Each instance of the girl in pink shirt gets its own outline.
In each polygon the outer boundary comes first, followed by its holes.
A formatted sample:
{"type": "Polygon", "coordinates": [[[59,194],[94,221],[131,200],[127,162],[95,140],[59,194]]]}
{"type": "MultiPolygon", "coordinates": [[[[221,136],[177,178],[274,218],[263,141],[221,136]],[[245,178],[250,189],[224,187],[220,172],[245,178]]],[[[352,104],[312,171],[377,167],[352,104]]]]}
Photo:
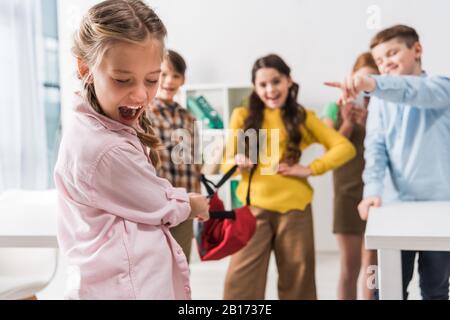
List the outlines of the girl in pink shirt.
{"type": "Polygon", "coordinates": [[[197,194],[187,194],[184,189],[175,188],[166,180],[157,177],[154,171],[160,162],[156,149],[159,143],[146,117],[146,109],[156,94],[163,55],[166,30],[162,22],[151,9],[139,0],[107,0],[93,7],[84,18],[75,39],[74,52],[78,62],[78,73],[83,82],[83,92],[76,97],[74,118],[65,130],[55,171],[55,181],[59,196],[58,239],[61,250],[68,256],[71,273],[67,295],[68,299],[190,299],[189,271],[187,262],[182,250],[170,234],[169,229],[192,217],[208,219],[208,203],[205,197],[197,194]]]}

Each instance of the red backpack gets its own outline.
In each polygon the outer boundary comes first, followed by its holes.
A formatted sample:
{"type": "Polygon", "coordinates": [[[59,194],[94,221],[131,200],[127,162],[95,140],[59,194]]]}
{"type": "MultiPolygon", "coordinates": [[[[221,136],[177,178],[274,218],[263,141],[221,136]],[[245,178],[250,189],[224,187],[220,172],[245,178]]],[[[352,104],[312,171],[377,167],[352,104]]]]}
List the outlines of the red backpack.
{"type": "Polygon", "coordinates": [[[195,237],[199,254],[202,261],[215,260],[219,260],[235,253],[245,246],[252,237],[256,230],[256,219],[250,209],[250,186],[253,175],[256,169],[256,166],[251,170],[249,180],[246,202],[246,206],[230,211],[225,211],[223,201],[219,198],[218,193],[219,188],[236,172],[239,166],[234,166],[229,172],[228,171],[216,185],[202,174],[201,180],[207,191],[210,199],[210,220],[203,222],[197,221],[194,229],[195,237]]]}

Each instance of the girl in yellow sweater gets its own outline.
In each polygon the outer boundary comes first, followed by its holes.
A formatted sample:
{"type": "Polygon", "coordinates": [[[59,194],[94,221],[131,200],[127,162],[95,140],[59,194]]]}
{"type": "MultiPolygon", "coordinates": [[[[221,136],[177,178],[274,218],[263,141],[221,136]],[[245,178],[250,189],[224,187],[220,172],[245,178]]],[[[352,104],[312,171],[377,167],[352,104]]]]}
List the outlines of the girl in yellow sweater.
{"type": "Polygon", "coordinates": [[[257,229],[251,241],[240,251],[232,256],[225,283],[224,299],[264,299],[267,274],[270,255],[273,249],[275,254],[278,271],[278,291],[280,299],[316,299],[313,224],[311,206],[313,190],[306,179],[311,176],[321,175],[342,165],[355,156],[355,149],[349,141],[334,130],[323,124],[312,111],[307,111],[304,107],[297,103],[298,85],[291,79],[289,66],[277,55],[269,55],[256,60],[252,72],[252,79],[254,90],[250,97],[249,106],[235,109],[230,120],[230,127],[232,133],[229,138],[224,171],[236,164],[240,167],[242,179],[237,192],[241,201],[245,202],[251,168],[255,170],[251,183],[251,200],[252,210],[257,220],[257,229]],[[321,143],[327,150],[325,154],[306,166],[299,164],[303,149],[314,143],[321,143]],[[252,157],[251,139],[244,139],[237,132],[243,129],[245,133],[252,129],[259,133],[263,128],[265,133],[257,138],[257,157],[252,157]],[[245,153],[237,152],[243,150],[237,146],[242,142],[245,146],[245,153]]]}

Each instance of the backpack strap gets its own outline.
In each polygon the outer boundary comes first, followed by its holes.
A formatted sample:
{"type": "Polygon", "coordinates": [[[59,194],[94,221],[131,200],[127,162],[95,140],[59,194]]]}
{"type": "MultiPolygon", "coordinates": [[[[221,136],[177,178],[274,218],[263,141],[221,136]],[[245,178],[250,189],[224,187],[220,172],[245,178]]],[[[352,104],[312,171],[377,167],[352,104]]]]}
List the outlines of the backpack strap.
{"type": "MultiPolygon", "coordinates": [[[[217,184],[208,179],[202,173],[201,177],[201,181],[202,183],[205,187],[207,191],[209,196],[207,197],[211,198],[216,191],[221,187],[234,175],[238,168],[238,167],[239,166],[235,165],[226,173],[224,175],[217,184]]],[[[252,167],[250,173],[248,187],[246,199],[246,205],[249,206],[251,205],[250,194],[251,186],[251,182],[258,165],[257,164],[252,167]]]]}
{"type": "Polygon", "coordinates": [[[250,194],[251,186],[251,182],[255,172],[256,172],[257,166],[258,165],[254,165],[250,172],[248,186],[247,194],[246,199],[246,205],[249,206],[251,205],[250,194]]]}
{"type": "Polygon", "coordinates": [[[208,195],[208,198],[210,198],[214,195],[216,186],[214,183],[206,178],[205,175],[202,174],[201,177],[201,181],[207,191],[208,195]]]}
{"type": "Polygon", "coordinates": [[[216,185],[217,190],[218,189],[224,185],[235,173],[237,171],[238,167],[239,166],[235,165],[226,173],[224,175],[221,179],[216,185]]]}
{"type": "Polygon", "coordinates": [[[234,220],[236,219],[236,215],[234,211],[213,211],[215,212],[210,212],[210,219],[229,219],[234,220]]]}
{"type": "Polygon", "coordinates": [[[237,170],[239,166],[234,166],[226,173],[224,175],[217,184],[208,179],[202,173],[201,177],[201,181],[205,187],[209,195],[210,196],[211,196],[231,178],[237,170]],[[213,190],[216,189],[215,191],[213,190]]]}

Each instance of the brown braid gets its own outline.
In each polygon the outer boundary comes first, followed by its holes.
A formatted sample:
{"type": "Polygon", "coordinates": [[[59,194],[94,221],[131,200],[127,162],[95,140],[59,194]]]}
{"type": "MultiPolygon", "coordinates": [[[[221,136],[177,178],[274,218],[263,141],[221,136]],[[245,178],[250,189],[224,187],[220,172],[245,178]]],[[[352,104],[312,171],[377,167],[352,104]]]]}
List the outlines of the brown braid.
{"type": "Polygon", "coordinates": [[[152,126],[150,121],[147,116],[146,111],[139,117],[139,123],[141,127],[145,133],[137,131],[137,135],[138,137],[144,145],[149,146],[150,150],[149,152],[149,156],[156,169],[160,167],[161,162],[158,150],[162,147],[161,141],[157,136],[152,126]]]}

